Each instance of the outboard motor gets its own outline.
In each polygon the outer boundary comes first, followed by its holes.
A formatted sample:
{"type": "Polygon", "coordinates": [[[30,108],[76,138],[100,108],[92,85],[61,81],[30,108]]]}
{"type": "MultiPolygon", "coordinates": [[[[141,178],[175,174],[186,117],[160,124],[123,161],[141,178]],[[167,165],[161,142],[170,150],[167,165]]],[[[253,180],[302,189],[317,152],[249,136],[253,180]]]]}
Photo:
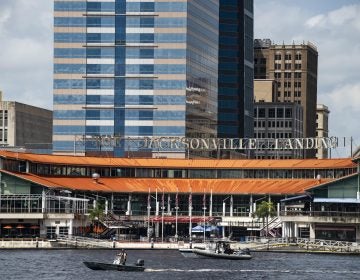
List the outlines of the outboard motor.
{"type": "Polygon", "coordinates": [[[137,260],[135,265],[138,266],[144,266],[144,260],[143,259],[139,259],[137,260]]]}
{"type": "Polygon", "coordinates": [[[242,250],[243,253],[247,255],[250,255],[250,249],[248,248],[246,248],[242,250]]]}

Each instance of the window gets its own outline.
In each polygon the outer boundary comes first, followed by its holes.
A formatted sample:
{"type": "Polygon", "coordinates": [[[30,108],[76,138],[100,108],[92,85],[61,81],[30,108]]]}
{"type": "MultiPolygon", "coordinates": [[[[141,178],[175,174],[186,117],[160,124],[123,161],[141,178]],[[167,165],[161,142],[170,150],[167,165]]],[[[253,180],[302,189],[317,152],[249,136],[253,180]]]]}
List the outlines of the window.
{"type": "Polygon", "coordinates": [[[281,60],[281,54],[275,54],[275,58],[274,56],[275,60],[281,60]]]}
{"type": "Polygon", "coordinates": [[[260,108],[258,112],[259,113],[259,117],[260,117],[264,118],[265,116],[265,109],[264,108],[260,108]]]}
{"type": "Polygon", "coordinates": [[[284,75],[285,78],[291,78],[291,72],[285,72],[284,75]]]}
{"type": "Polygon", "coordinates": [[[290,70],[291,68],[291,63],[285,63],[285,70],[290,70]]]}
{"type": "Polygon", "coordinates": [[[295,97],[301,97],[301,91],[295,91],[294,94],[295,97]]]}
{"type": "Polygon", "coordinates": [[[294,75],[295,78],[301,78],[301,72],[295,72],[294,75]]]}
{"type": "Polygon", "coordinates": [[[295,56],[295,60],[301,60],[301,53],[297,53],[295,56]]]}
{"type": "Polygon", "coordinates": [[[281,88],[281,82],[277,82],[277,87],[280,88],[281,88]]]}
{"type": "Polygon", "coordinates": [[[286,54],[285,56],[285,60],[291,60],[291,54],[286,54]]]}
{"type": "Polygon", "coordinates": [[[301,88],[301,82],[296,82],[294,83],[295,87],[296,88],[301,88]]]}
{"type": "Polygon", "coordinates": [[[275,71],[274,76],[276,79],[280,79],[281,77],[281,72],[276,72],[275,71]]]}
{"type": "Polygon", "coordinates": [[[284,82],[284,87],[288,88],[291,87],[291,82],[284,82]]]}
{"type": "Polygon", "coordinates": [[[277,63],[275,63],[275,69],[277,70],[281,69],[281,64],[277,63]]]}
{"type": "Polygon", "coordinates": [[[285,117],[288,118],[292,117],[292,110],[290,108],[286,108],[285,111],[285,117]]]}
{"type": "Polygon", "coordinates": [[[296,63],[295,65],[295,69],[298,70],[302,69],[301,68],[301,63],[296,63]]]}
{"type": "Polygon", "coordinates": [[[269,119],[270,118],[274,118],[275,116],[275,109],[274,108],[270,108],[268,112],[269,119]]]}
{"type": "Polygon", "coordinates": [[[284,116],[284,112],[283,108],[278,108],[277,111],[277,116],[278,118],[282,118],[284,116]]]}

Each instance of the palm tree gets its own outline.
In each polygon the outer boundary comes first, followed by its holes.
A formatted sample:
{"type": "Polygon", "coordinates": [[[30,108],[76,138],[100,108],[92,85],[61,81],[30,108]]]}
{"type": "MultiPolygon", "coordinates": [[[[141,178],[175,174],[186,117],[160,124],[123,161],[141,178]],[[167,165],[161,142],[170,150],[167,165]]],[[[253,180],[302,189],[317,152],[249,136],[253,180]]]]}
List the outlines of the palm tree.
{"type": "Polygon", "coordinates": [[[275,208],[273,202],[269,201],[262,201],[255,211],[255,215],[260,218],[261,218],[263,222],[263,227],[266,219],[266,236],[268,236],[268,218],[271,217],[275,216],[276,213],[275,208]]]}
{"type": "Polygon", "coordinates": [[[104,210],[105,208],[103,204],[97,203],[94,209],[90,210],[89,213],[89,217],[92,222],[92,224],[99,223],[99,221],[105,214],[104,215],[104,210]]]}

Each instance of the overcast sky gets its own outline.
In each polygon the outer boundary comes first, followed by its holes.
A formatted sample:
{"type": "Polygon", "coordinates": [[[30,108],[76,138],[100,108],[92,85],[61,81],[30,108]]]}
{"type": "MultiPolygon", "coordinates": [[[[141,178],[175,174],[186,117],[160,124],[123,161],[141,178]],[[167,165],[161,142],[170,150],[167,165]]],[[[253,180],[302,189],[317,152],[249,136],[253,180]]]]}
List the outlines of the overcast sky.
{"type": "MultiPolygon", "coordinates": [[[[360,145],[360,18],[360,0],[255,0],[255,38],[269,38],[275,43],[300,43],[309,41],[316,45],[319,53],[318,86],[318,102],[327,105],[331,111],[329,123],[330,135],[341,137],[354,137],[354,146],[360,145]]],[[[13,100],[45,108],[52,109],[52,59],[53,47],[52,18],[53,0],[0,0],[0,87],[6,100],[13,100]]],[[[332,153],[333,158],[348,155],[350,151],[350,145],[346,148],[339,148],[332,153]]]]}

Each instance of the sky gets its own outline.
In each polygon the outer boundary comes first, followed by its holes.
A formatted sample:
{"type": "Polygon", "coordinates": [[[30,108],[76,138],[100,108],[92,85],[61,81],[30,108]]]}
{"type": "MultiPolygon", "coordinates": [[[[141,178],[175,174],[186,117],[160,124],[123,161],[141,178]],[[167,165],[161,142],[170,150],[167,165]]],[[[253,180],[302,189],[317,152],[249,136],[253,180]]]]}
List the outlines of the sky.
{"type": "MultiPolygon", "coordinates": [[[[254,0],[255,11],[254,26],[255,38],[269,38],[276,44],[310,42],[316,45],[319,53],[318,84],[318,103],[327,105],[330,111],[329,128],[329,134],[341,138],[341,146],[332,152],[332,157],[350,156],[350,137],[353,137],[353,147],[360,146],[360,15],[360,0],[254,0]],[[345,137],[346,147],[343,147],[343,137],[345,137]]],[[[53,33],[53,0],[0,0],[0,88],[3,92],[3,100],[11,100],[45,108],[52,109],[53,33]]]]}

